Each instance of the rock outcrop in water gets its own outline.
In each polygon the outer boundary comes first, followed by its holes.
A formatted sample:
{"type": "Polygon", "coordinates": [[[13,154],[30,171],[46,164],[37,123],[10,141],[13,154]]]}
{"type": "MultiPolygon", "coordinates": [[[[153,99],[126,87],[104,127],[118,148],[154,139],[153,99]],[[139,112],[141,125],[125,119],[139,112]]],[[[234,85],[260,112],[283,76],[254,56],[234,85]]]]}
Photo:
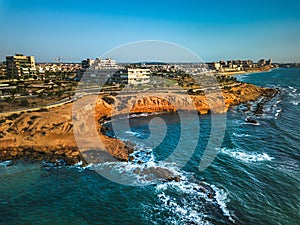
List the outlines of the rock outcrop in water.
{"type": "MultiPolygon", "coordinates": [[[[73,121],[72,116],[72,102],[65,105],[49,109],[11,114],[0,117],[0,160],[11,160],[18,159],[55,161],[61,159],[65,160],[67,164],[74,164],[80,161],[85,161],[81,151],[79,151],[74,135],[73,121]]],[[[92,135],[97,135],[105,147],[106,151],[116,159],[122,161],[127,161],[130,155],[133,151],[132,147],[128,147],[125,143],[117,139],[109,137],[101,133],[101,124],[105,119],[117,114],[137,113],[168,112],[176,111],[179,107],[184,110],[196,110],[201,114],[205,114],[210,112],[217,113],[223,113],[227,111],[229,107],[250,101],[254,101],[263,96],[271,96],[275,94],[277,90],[257,87],[249,84],[242,84],[234,87],[229,90],[223,90],[224,104],[223,99],[211,92],[209,99],[214,99],[209,104],[207,98],[201,95],[192,95],[190,96],[170,93],[160,94],[158,98],[154,92],[152,96],[147,95],[133,96],[123,96],[117,97],[109,96],[110,100],[109,102],[106,97],[100,96],[96,103],[94,118],[88,118],[96,121],[97,127],[97,133],[88,133],[91,128],[82,124],[81,129],[85,129],[87,135],[84,139],[88,144],[92,135]]],[[[83,108],[79,110],[83,116],[88,109],[83,108]]],[[[91,96],[86,96],[82,101],[90,101],[91,96]]],[[[91,145],[87,151],[91,151],[95,146],[91,145]]],[[[100,151],[103,150],[100,145],[100,151]]],[[[76,118],[80,121],[82,119],[76,118]]]]}

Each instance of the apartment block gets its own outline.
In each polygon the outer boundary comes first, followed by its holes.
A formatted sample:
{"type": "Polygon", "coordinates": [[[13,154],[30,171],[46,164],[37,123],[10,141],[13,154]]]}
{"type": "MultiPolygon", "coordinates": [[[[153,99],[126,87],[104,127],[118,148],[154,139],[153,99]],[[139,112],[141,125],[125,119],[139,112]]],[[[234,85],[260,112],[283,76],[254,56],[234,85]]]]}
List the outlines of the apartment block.
{"type": "Polygon", "coordinates": [[[7,77],[12,79],[13,78],[27,78],[31,76],[36,74],[35,60],[34,56],[25,56],[21,54],[17,54],[14,56],[7,56],[6,59],[6,71],[7,77]]]}

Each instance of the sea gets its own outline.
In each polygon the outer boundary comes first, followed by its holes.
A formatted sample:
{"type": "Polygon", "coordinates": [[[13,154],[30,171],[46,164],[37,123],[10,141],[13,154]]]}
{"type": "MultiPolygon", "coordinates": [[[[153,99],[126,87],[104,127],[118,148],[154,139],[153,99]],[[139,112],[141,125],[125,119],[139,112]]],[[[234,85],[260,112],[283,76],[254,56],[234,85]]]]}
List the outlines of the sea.
{"type": "Polygon", "coordinates": [[[226,128],[221,144],[215,148],[216,155],[209,166],[203,170],[199,170],[199,164],[206,150],[210,138],[213,134],[212,125],[212,116],[217,117],[219,115],[201,115],[196,118],[187,114],[184,118],[174,113],[148,115],[144,114],[118,119],[121,125],[122,120],[128,120],[130,126],[119,127],[117,134],[113,129],[112,123],[107,123],[108,135],[135,142],[135,151],[131,162],[107,162],[85,166],[67,166],[62,162],[51,164],[46,162],[8,161],[0,162],[0,224],[121,224],[129,225],[148,224],[200,224],[297,225],[300,221],[300,68],[282,68],[260,73],[237,75],[238,80],[260,86],[278,89],[278,94],[263,104],[262,113],[254,114],[261,100],[232,108],[226,115],[226,128]],[[150,177],[137,172],[145,168],[162,168],[176,174],[181,180],[155,180],[155,175],[150,177]],[[195,145],[192,153],[181,166],[177,166],[181,156],[170,157],[178,145],[181,153],[195,145]],[[131,179],[130,185],[110,179],[102,174],[103,168],[110,168],[110,173],[124,180],[131,179]],[[154,138],[149,138],[162,124],[166,129],[160,141],[154,138]],[[246,123],[245,117],[251,117],[257,123],[246,123]],[[199,132],[193,128],[198,122],[200,127],[199,132]],[[182,124],[183,118],[187,122],[182,124]]]}

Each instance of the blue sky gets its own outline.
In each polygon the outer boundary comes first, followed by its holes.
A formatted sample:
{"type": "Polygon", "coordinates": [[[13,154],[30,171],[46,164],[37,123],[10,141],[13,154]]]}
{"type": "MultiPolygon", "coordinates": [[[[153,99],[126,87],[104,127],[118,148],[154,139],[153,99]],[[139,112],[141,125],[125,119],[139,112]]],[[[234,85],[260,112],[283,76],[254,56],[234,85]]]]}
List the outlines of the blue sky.
{"type": "Polygon", "coordinates": [[[235,1],[195,1],[162,0],[142,1],[134,0],[94,1],[54,0],[44,1],[28,0],[24,1],[18,0],[0,0],[0,27],[1,31],[0,40],[0,59],[5,61],[5,56],[20,53],[36,56],[36,61],[54,61],[54,58],[59,56],[65,61],[77,61],[89,57],[93,58],[98,57],[109,50],[125,43],[144,40],[160,40],[173,42],[183,46],[195,52],[205,61],[240,58],[245,59],[273,58],[276,62],[300,62],[300,2],[295,0],[277,1],[235,1]]]}

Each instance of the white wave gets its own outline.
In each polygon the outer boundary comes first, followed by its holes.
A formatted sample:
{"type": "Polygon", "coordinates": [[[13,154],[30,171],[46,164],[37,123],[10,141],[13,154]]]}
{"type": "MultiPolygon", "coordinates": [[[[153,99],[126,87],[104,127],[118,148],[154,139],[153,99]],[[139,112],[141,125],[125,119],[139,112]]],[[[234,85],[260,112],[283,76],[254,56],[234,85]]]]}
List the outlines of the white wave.
{"type": "Polygon", "coordinates": [[[260,123],[259,122],[255,123],[249,123],[245,122],[241,124],[244,125],[249,125],[256,126],[260,126],[260,123]]]}
{"type": "Polygon", "coordinates": [[[89,164],[83,168],[86,169],[93,170],[102,174],[102,172],[107,173],[109,170],[111,175],[112,173],[112,178],[116,181],[121,183],[140,186],[143,185],[147,186],[159,182],[165,181],[167,177],[165,176],[178,176],[178,170],[174,163],[158,162],[155,161],[155,158],[151,148],[143,148],[131,154],[134,158],[131,162],[105,162],[94,164],[89,164]]]}
{"type": "Polygon", "coordinates": [[[140,162],[144,165],[149,167],[150,166],[156,166],[155,158],[153,153],[153,149],[151,148],[146,148],[139,146],[139,150],[134,151],[130,156],[132,156],[135,158],[132,161],[133,163],[138,164],[140,162]]]}
{"type": "Polygon", "coordinates": [[[137,132],[129,131],[125,131],[125,133],[132,136],[140,137],[143,135],[141,133],[137,132]]]}
{"type": "Polygon", "coordinates": [[[226,192],[222,189],[217,188],[215,185],[211,185],[212,188],[215,192],[215,198],[223,213],[226,216],[233,222],[235,222],[235,221],[231,216],[229,211],[226,205],[226,203],[228,203],[230,201],[228,197],[228,193],[226,192]]]}
{"type": "Polygon", "coordinates": [[[259,153],[255,152],[253,153],[249,153],[238,150],[230,149],[226,148],[222,148],[221,151],[221,153],[228,155],[240,161],[248,163],[253,162],[271,161],[271,160],[275,158],[269,156],[267,153],[259,153]]]}
{"type": "Polygon", "coordinates": [[[145,117],[153,115],[159,115],[165,113],[163,112],[153,112],[149,113],[145,113],[133,114],[129,115],[128,119],[129,118],[132,118],[145,117]]]}
{"type": "Polygon", "coordinates": [[[164,213],[170,214],[172,216],[167,217],[164,222],[168,224],[212,224],[205,220],[206,215],[204,215],[201,209],[204,206],[200,203],[200,199],[204,199],[207,201],[213,201],[207,198],[206,194],[199,190],[199,185],[186,181],[177,182],[163,183],[157,185],[156,190],[159,204],[154,207],[164,213]],[[184,194],[184,198],[180,197],[184,194]]]}
{"type": "Polygon", "coordinates": [[[8,160],[6,161],[0,162],[0,166],[6,167],[12,165],[13,163],[13,161],[12,160],[8,160]]]}
{"type": "Polygon", "coordinates": [[[244,81],[247,77],[248,79],[249,74],[245,74],[241,75],[236,75],[236,78],[240,81],[244,81]]]}
{"type": "Polygon", "coordinates": [[[275,114],[275,118],[276,120],[282,111],[282,109],[277,109],[275,114]]]}
{"type": "Polygon", "coordinates": [[[281,104],[281,100],[277,100],[275,104],[273,104],[271,108],[276,108],[277,107],[280,102],[281,104]]]}
{"type": "Polygon", "coordinates": [[[288,92],[288,96],[294,98],[292,99],[296,99],[298,96],[298,94],[294,92],[290,92],[289,94],[288,92]]]}
{"type": "Polygon", "coordinates": [[[210,225],[211,223],[204,218],[206,217],[200,210],[198,211],[196,210],[191,208],[185,201],[182,205],[182,202],[178,202],[178,199],[170,197],[163,192],[157,195],[159,199],[160,203],[156,208],[162,212],[165,212],[172,215],[172,216],[167,217],[164,219],[164,223],[167,224],[181,225],[182,224],[193,224],[206,225],[210,225]]]}
{"type": "Polygon", "coordinates": [[[298,104],[300,103],[296,101],[292,101],[291,103],[296,106],[300,105],[298,104]]]}
{"type": "Polygon", "coordinates": [[[249,137],[252,135],[247,134],[243,134],[235,133],[234,131],[233,136],[238,137],[249,137]]]}
{"type": "Polygon", "coordinates": [[[203,214],[204,210],[203,210],[208,202],[215,202],[223,212],[224,216],[228,217],[228,219],[234,222],[230,213],[225,203],[229,202],[228,196],[226,192],[212,185],[205,183],[205,185],[210,186],[215,193],[214,198],[209,198],[207,194],[210,191],[206,190],[207,193],[201,191],[202,186],[196,183],[190,182],[188,178],[183,174],[181,174],[181,178],[182,178],[180,182],[171,182],[158,184],[156,188],[157,195],[160,204],[156,206],[159,210],[165,213],[173,215],[166,219],[168,224],[211,224],[205,219],[210,216],[203,214]],[[182,196],[186,196],[183,199],[182,196]]]}
{"type": "MultiPolygon", "coordinates": [[[[223,191],[219,189],[210,187],[216,193],[212,198],[208,196],[209,190],[203,191],[204,187],[190,180],[191,173],[183,171],[178,172],[176,165],[159,162],[154,162],[154,158],[153,157],[148,161],[141,165],[133,163],[123,162],[108,162],[96,164],[91,164],[84,168],[101,172],[101,169],[109,169],[110,173],[120,175],[125,180],[131,179],[133,183],[144,185],[153,184],[153,177],[147,173],[144,175],[143,170],[156,168],[168,170],[176,176],[180,176],[180,181],[178,182],[174,181],[164,182],[166,180],[160,180],[155,187],[155,192],[158,201],[156,205],[151,205],[150,210],[157,210],[161,213],[171,215],[168,217],[164,218],[164,223],[171,224],[200,224],[207,225],[212,224],[206,219],[210,216],[203,213],[206,203],[214,204],[222,210],[223,214],[231,220],[231,216],[226,206],[226,202],[228,202],[227,194],[223,191]]],[[[151,219],[154,223],[158,218],[151,219]]],[[[143,205],[146,209],[150,206],[143,205]]],[[[155,216],[150,213],[150,217],[155,216]]],[[[208,187],[210,185],[205,183],[208,187]]]]}
{"type": "Polygon", "coordinates": [[[132,114],[128,117],[130,118],[143,117],[149,116],[151,114],[147,113],[143,113],[139,114],[132,114]]]}
{"type": "Polygon", "coordinates": [[[137,132],[127,131],[125,131],[126,134],[130,134],[134,135],[139,134],[137,132]]]}

